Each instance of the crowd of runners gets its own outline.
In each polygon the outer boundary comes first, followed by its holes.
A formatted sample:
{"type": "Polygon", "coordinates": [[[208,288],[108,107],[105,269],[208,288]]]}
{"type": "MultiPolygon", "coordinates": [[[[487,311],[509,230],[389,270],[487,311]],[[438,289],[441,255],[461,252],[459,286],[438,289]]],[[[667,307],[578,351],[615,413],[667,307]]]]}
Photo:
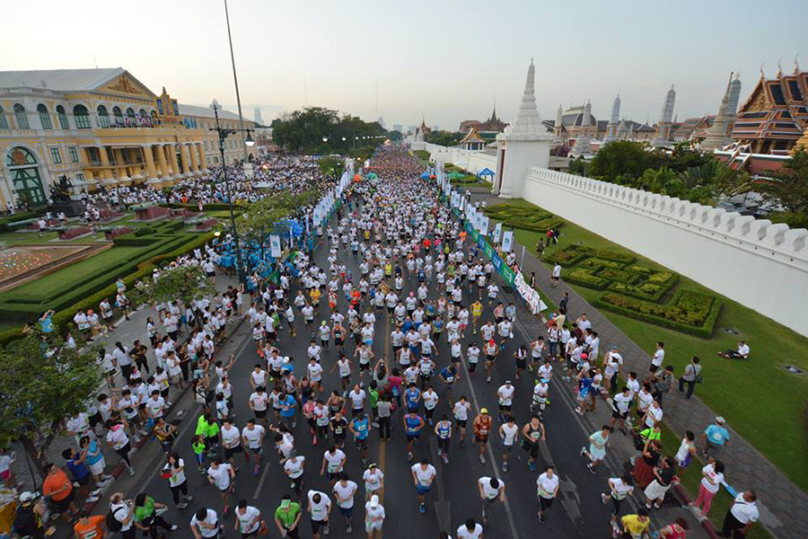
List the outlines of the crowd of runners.
{"type": "MultiPolygon", "coordinates": [[[[149,320],[149,339],[159,366],[151,373],[145,359],[145,343],[108,348],[101,359],[111,385],[91,409],[68,422],[68,430],[77,438],[78,449],[65,457],[72,472],[86,463],[90,483],[105,484],[103,446],[115,449],[134,475],[129,458],[130,440],[153,435],[166,451],[163,473],[178,509],[194,503],[187,484],[194,469],[221,494],[220,506],[194,506],[188,523],[196,539],[218,537],[231,527],[245,537],[262,535],[274,526],[283,537],[299,537],[305,519],[315,539],[335,528],[351,534],[357,502],[368,538],[378,537],[390,510],[384,506],[385,474],[369,453],[370,437],[405,446],[419,512],[425,513],[441,466],[433,457],[416,458],[415,447],[434,437],[439,461],[447,466],[457,451],[469,445],[484,465],[489,441],[502,445],[500,472],[508,474],[516,453],[537,486],[536,519],[544,524],[560,492],[560,477],[541,456],[551,384],[574,392],[580,416],[606,405],[613,411],[609,422],[590,434],[581,449],[582,467],[603,478],[603,503],[611,506],[611,532],[638,538],[649,533],[649,513],[660,506],[680,470],[688,466],[698,450],[696,436],[688,431],[675,454],[665,455],[659,443],[663,396],[674,389],[674,375],[664,362],[664,343],[658,343],[646,373],[624,372],[620,349],[603,346],[586,314],[568,320],[565,300],[546,322],[546,332],[527,342],[515,336],[517,306],[499,290],[494,265],[464,235],[461,222],[440,199],[436,184],[420,179],[421,167],[400,145],[379,150],[372,164],[380,179],[353,185],[331,226],[320,231],[328,261],[318,267],[306,252],[297,254],[292,271],[284,267],[277,282],[260,283],[244,306],[237,288],[188,306],[176,301],[157,306],[160,320],[149,320]],[[215,356],[228,319],[244,315],[258,359],[249,377],[249,389],[235,390],[227,374],[236,359],[215,356]],[[277,506],[249,503],[238,489],[239,468],[256,476],[275,462],[285,471],[290,487],[277,506]],[[190,446],[175,445],[176,429],[164,420],[173,396],[188,383],[201,409],[190,446]],[[634,437],[638,452],[632,473],[610,478],[603,464],[615,431],[634,437]],[[463,377],[470,377],[478,390],[496,395],[497,410],[478,408],[456,387],[463,377]],[[520,394],[511,379],[492,385],[496,372],[536,378],[531,394],[520,394]],[[307,339],[306,357],[292,357],[288,351],[290,339],[307,339]],[[330,488],[319,490],[305,486],[317,474],[328,477],[330,488]],[[362,477],[350,477],[344,467],[353,458],[362,462],[362,477]],[[301,448],[321,447],[323,459],[308,463],[301,448]],[[128,382],[124,388],[114,388],[114,373],[120,368],[128,382]],[[237,399],[249,406],[249,417],[234,416],[237,399]],[[639,508],[629,513],[625,499],[639,494],[639,508]],[[190,338],[180,345],[181,320],[190,338]],[[379,333],[380,320],[389,323],[389,333],[379,333]]],[[[131,539],[138,529],[153,536],[176,527],[161,518],[161,505],[144,493],[132,499],[116,492],[105,519],[108,529],[131,539]]],[[[506,503],[506,480],[497,472],[476,478],[482,510],[467,507],[468,519],[439,537],[482,538],[494,506],[506,503]]],[[[704,514],[723,480],[719,438],[728,436],[720,418],[700,442],[709,457],[699,498],[704,514]]],[[[758,520],[753,492],[746,491],[741,509],[728,513],[724,532],[734,533],[758,520]]],[[[689,528],[683,518],[660,530],[662,538],[683,538],[689,528]]],[[[76,510],[71,498],[50,494],[65,513],[76,510]]],[[[202,251],[182,262],[204,265],[214,255],[202,251]]],[[[690,372],[698,377],[697,359],[690,372]]],[[[88,526],[87,514],[79,523],[88,526]]]]}

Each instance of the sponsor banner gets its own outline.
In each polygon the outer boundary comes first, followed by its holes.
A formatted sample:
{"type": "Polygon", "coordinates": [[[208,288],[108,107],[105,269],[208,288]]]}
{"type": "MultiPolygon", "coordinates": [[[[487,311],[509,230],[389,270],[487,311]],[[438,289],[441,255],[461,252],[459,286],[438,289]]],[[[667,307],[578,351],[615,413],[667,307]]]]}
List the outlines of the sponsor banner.
{"type": "Polygon", "coordinates": [[[271,256],[274,258],[279,258],[282,252],[281,245],[281,241],[280,236],[276,235],[270,235],[270,244],[271,256]]]}
{"type": "Polygon", "coordinates": [[[505,231],[503,235],[502,244],[502,251],[507,253],[511,251],[513,242],[513,231],[505,231]]]}
{"type": "Polygon", "coordinates": [[[497,244],[500,242],[500,238],[502,226],[502,222],[498,222],[500,223],[497,223],[493,233],[492,240],[493,244],[497,244]]]}

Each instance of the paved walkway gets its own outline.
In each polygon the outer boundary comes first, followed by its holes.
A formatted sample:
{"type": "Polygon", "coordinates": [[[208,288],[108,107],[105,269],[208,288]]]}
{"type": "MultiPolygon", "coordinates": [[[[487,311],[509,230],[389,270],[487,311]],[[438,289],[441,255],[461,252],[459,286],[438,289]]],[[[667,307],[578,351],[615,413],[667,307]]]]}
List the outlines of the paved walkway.
{"type": "MultiPolygon", "coordinates": [[[[799,539],[808,537],[808,523],[804,517],[808,512],[808,495],[797,486],[763,455],[728,425],[733,440],[723,452],[723,459],[727,464],[729,483],[739,491],[750,487],[756,491],[762,522],[770,532],[778,537],[799,539]]],[[[604,351],[609,345],[616,344],[624,358],[626,368],[641,373],[647,372],[651,351],[643,350],[570,286],[562,282],[555,288],[551,288],[551,270],[534,257],[531,246],[527,246],[522,271],[527,275],[535,271],[538,288],[554,302],[559,303],[565,291],[569,293],[568,318],[574,320],[584,311],[598,332],[604,351]]],[[[714,419],[717,414],[699,399],[698,392],[688,401],[676,390],[664,403],[664,422],[678,435],[690,430],[697,434],[697,442],[700,434],[714,419]]],[[[472,194],[472,201],[485,200],[487,204],[503,202],[495,196],[490,194],[472,194]]],[[[521,245],[514,241],[514,252],[521,255],[521,245]]],[[[705,390],[703,385],[697,389],[705,390]]]]}

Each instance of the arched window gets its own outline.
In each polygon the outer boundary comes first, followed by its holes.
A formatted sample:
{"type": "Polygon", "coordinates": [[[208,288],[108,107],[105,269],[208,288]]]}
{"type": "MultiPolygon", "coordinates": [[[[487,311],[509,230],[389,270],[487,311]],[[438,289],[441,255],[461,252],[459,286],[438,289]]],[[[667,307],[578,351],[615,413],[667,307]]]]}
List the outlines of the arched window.
{"type": "Polygon", "coordinates": [[[9,172],[9,176],[12,181],[18,197],[27,203],[33,205],[45,205],[46,199],[43,184],[39,173],[37,160],[35,155],[26,148],[16,147],[10,150],[6,155],[6,166],[9,172]]]}
{"type": "Polygon", "coordinates": [[[76,125],[77,129],[91,129],[91,123],[89,114],[88,110],[85,106],[81,105],[76,105],[73,109],[74,118],[76,125]]]}
{"type": "Polygon", "coordinates": [[[148,126],[148,117],[149,119],[148,113],[144,110],[146,109],[141,108],[138,112],[138,125],[141,126],[148,126]]]}
{"type": "Polygon", "coordinates": [[[17,126],[20,129],[30,129],[28,120],[26,112],[24,106],[18,103],[14,105],[14,110],[17,126]]]}
{"type": "Polygon", "coordinates": [[[0,105],[0,129],[7,129],[9,128],[4,109],[0,105]]]}
{"type": "Polygon", "coordinates": [[[131,108],[127,108],[126,113],[127,119],[129,120],[130,124],[134,124],[136,123],[136,119],[134,110],[131,108]]]}
{"type": "Polygon", "coordinates": [[[97,108],[98,119],[99,121],[99,127],[106,128],[110,127],[110,121],[109,117],[108,112],[105,106],[99,105],[97,108]]]}
{"type": "Polygon", "coordinates": [[[117,124],[123,124],[123,115],[120,108],[116,106],[113,109],[113,115],[117,124]]]}
{"type": "Polygon", "coordinates": [[[62,105],[57,105],[56,110],[57,114],[61,128],[66,130],[69,129],[69,125],[65,109],[62,105]]]}
{"type": "Polygon", "coordinates": [[[43,104],[39,104],[37,107],[37,111],[38,111],[41,124],[43,129],[48,130],[52,129],[52,124],[50,116],[47,107],[43,104]]]}

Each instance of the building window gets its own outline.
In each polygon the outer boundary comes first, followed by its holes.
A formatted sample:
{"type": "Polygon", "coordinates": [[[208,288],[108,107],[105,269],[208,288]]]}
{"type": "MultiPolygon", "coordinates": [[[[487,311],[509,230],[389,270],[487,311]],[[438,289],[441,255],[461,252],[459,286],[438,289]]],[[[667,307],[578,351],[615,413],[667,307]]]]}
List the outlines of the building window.
{"type": "Polygon", "coordinates": [[[37,109],[42,127],[44,130],[48,130],[52,129],[52,124],[47,107],[43,104],[37,105],[37,109]]]}
{"type": "Polygon", "coordinates": [[[29,125],[27,115],[24,107],[20,104],[14,104],[14,111],[18,129],[30,129],[29,125]]]}
{"type": "Polygon", "coordinates": [[[86,182],[86,179],[84,174],[82,173],[79,173],[75,174],[75,179],[79,182],[86,182]]]}
{"type": "Polygon", "coordinates": [[[75,163],[79,162],[79,156],[77,148],[72,146],[68,148],[68,149],[71,162],[75,163]]]}
{"type": "Polygon", "coordinates": [[[136,125],[136,118],[134,110],[131,108],[127,108],[126,113],[127,121],[129,125],[136,125]]]}
{"type": "Polygon", "coordinates": [[[77,105],[73,108],[74,118],[75,122],[78,129],[91,129],[91,123],[89,114],[88,110],[85,106],[81,105],[77,105]]]}
{"type": "Polygon", "coordinates": [[[7,129],[9,128],[4,109],[0,105],[0,129],[7,129]]]}
{"type": "Polygon", "coordinates": [[[115,106],[113,109],[113,115],[115,119],[115,123],[117,127],[117,125],[122,125],[123,123],[123,115],[121,110],[119,107],[115,106]]]}
{"type": "Polygon", "coordinates": [[[61,128],[65,130],[69,129],[69,125],[66,113],[64,107],[61,105],[57,105],[56,110],[57,114],[61,128]]]}
{"type": "Polygon", "coordinates": [[[105,128],[110,127],[110,121],[109,117],[108,112],[105,106],[99,105],[97,109],[98,119],[100,127],[105,128]]]}
{"type": "Polygon", "coordinates": [[[54,148],[53,146],[50,150],[51,156],[54,163],[55,164],[62,164],[62,159],[61,154],[59,148],[54,148]]]}

